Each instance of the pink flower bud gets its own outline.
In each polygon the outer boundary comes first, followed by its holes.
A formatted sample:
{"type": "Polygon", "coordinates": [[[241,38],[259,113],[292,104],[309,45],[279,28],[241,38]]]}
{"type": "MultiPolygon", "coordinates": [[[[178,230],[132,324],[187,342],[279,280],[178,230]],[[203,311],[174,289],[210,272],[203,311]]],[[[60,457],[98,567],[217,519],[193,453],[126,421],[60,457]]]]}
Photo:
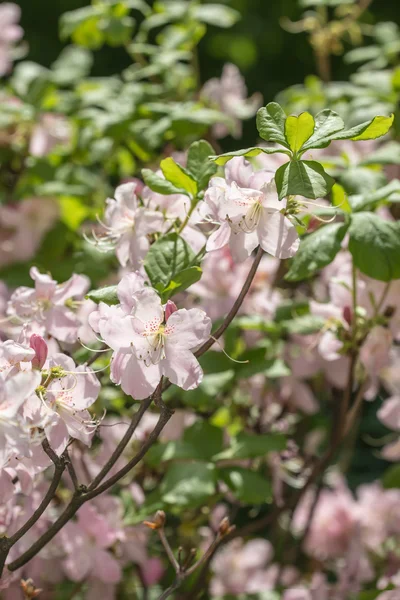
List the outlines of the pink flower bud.
{"type": "Polygon", "coordinates": [[[345,306],[343,309],[343,317],[346,322],[350,325],[351,325],[352,319],[352,312],[350,307],[349,306],[345,306]]]}
{"type": "Polygon", "coordinates": [[[179,310],[178,309],[174,302],[170,300],[168,300],[165,306],[165,319],[167,322],[169,318],[175,311],[179,310]]]}
{"type": "Polygon", "coordinates": [[[32,361],[33,368],[42,369],[46,361],[48,353],[48,348],[46,343],[44,339],[40,336],[36,334],[32,334],[30,338],[30,346],[35,352],[35,356],[32,361]]]}

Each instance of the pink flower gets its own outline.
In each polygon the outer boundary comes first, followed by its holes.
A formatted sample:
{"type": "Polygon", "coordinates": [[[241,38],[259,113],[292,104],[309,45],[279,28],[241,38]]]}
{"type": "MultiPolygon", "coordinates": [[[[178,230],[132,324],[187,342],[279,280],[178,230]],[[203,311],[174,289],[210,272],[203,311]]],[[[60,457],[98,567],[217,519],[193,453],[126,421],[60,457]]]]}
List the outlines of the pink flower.
{"type": "Polygon", "coordinates": [[[10,376],[6,380],[0,379],[0,448],[4,448],[6,443],[11,444],[18,442],[20,435],[19,425],[17,418],[17,414],[20,408],[33,392],[39,384],[41,379],[40,373],[36,371],[30,371],[26,372],[20,372],[10,376]]]}
{"type": "Polygon", "coordinates": [[[35,283],[35,288],[21,287],[17,288],[10,298],[8,309],[8,315],[17,317],[23,322],[36,323],[42,327],[44,333],[48,333],[60,341],[70,343],[76,342],[78,329],[81,324],[76,315],[76,301],[81,299],[89,287],[89,280],[84,276],[75,274],[63,284],[59,284],[48,275],[40,273],[35,266],[30,269],[30,274],[35,283]]]}
{"type": "Polygon", "coordinates": [[[84,444],[89,445],[97,425],[87,410],[96,400],[100,389],[100,384],[92,370],[84,365],[76,367],[72,358],[62,354],[55,354],[49,361],[46,367],[50,374],[56,371],[57,377],[51,380],[45,389],[42,389],[29,399],[24,408],[24,417],[36,420],[44,430],[51,446],[57,454],[61,454],[65,448],[70,437],[78,439],[84,444]]]}
{"type": "Polygon", "coordinates": [[[19,21],[21,12],[19,6],[13,3],[3,2],[5,3],[0,4],[0,77],[9,71],[12,64],[12,55],[11,51],[14,43],[20,40],[23,35],[23,29],[16,23],[19,21]]]}
{"type": "MultiPolygon", "coordinates": [[[[251,98],[247,98],[247,89],[244,80],[236,66],[232,64],[225,64],[223,70],[221,79],[213,78],[206,82],[201,91],[201,95],[205,102],[218,109],[224,114],[233,118],[234,128],[232,135],[238,139],[241,135],[241,120],[249,118],[253,116],[261,105],[262,99],[261,94],[254,94],[251,98]]],[[[213,133],[216,138],[220,138],[224,137],[230,133],[229,127],[224,123],[220,122],[213,126],[213,133]]]]}
{"type": "Polygon", "coordinates": [[[281,212],[286,206],[285,200],[279,202],[273,175],[264,172],[266,179],[262,189],[241,188],[235,183],[228,185],[224,178],[216,177],[211,180],[210,185],[205,194],[204,202],[200,209],[205,217],[219,225],[218,229],[212,233],[207,242],[207,251],[217,250],[229,244],[234,260],[238,262],[242,262],[251,255],[252,251],[259,245],[268,253],[278,258],[288,258],[294,256],[299,246],[299,238],[295,227],[287,217],[281,212]]]}
{"type": "Polygon", "coordinates": [[[6,265],[21,261],[26,261],[32,258],[38,249],[44,236],[53,226],[59,213],[58,206],[54,199],[38,198],[29,198],[18,203],[0,207],[0,265],[6,265]]]}
{"type": "Polygon", "coordinates": [[[47,156],[53,149],[56,145],[65,145],[70,141],[72,134],[71,126],[66,118],[62,115],[51,113],[45,113],[39,116],[39,122],[34,126],[29,146],[29,151],[32,156],[39,157],[47,156]]]}
{"type": "Polygon", "coordinates": [[[104,230],[100,237],[95,236],[95,242],[100,249],[109,250],[115,248],[117,257],[122,266],[130,265],[135,269],[139,269],[150,246],[147,236],[161,230],[164,220],[163,213],[140,206],[135,192],[137,183],[131,182],[118,186],[115,192],[115,199],[107,199],[104,223],[100,223],[104,230]]]}
{"type": "Polygon", "coordinates": [[[64,570],[69,578],[74,581],[82,581],[88,577],[99,580],[107,584],[115,584],[119,582],[122,576],[121,566],[109,549],[115,541],[115,535],[109,527],[105,518],[92,504],[85,504],[78,512],[76,523],[70,521],[61,532],[63,543],[67,556],[63,563],[64,570]]]}
{"type": "Polygon", "coordinates": [[[213,578],[211,582],[211,593],[216,596],[223,596],[227,594],[238,595],[244,593],[255,593],[274,588],[276,573],[274,569],[268,565],[273,555],[272,545],[265,539],[254,539],[246,543],[241,539],[234,539],[217,552],[212,561],[211,566],[213,573],[213,578]]]}
{"type": "MultiPolygon", "coordinates": [[[[141,289],[130,295],[135,286],[132,277],[127,276],[120,282],[118,289],[121,305],[110,307],[100,305],[98,313],[92,314],[91,321],[98,330],[104,340],[114,351],[111,374],[114,382],[121,383],[122,389],[127,393],[138,399],[147,398],[155,389],[163,375],[173,383],[186,390],[194,389],[201,383],[203,371],[193,353],[209,336],[211,329],[211,321],[202,310],[195,308],[189,310],[181,309],[174,312],[166,319],[165,310],[156,291],[151,288],[141,289]]],[[[136,283],[140,284],[140,278],[136,278],[136,283]]]]}
{"type": "MultiPolygon", "coordinates": [[[[305,543],[305,548],[307,552],[321,560],[343,556],[347,551],[357,526],[357,506],[348,489],[344,485],[339,485],[333,490],[325,489],[320,493],[305,543]]],[[[307,523],[315,492],[308,492],[303,498],[295,511],[294,522],[294,529],[301,531],[307,523]]]]}

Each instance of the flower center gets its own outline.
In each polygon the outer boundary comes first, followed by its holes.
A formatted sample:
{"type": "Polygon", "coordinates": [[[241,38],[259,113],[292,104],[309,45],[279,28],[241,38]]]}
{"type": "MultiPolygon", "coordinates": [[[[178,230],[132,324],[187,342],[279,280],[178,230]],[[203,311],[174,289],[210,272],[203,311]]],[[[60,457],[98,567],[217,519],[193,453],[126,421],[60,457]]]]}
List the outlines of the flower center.
{"type": "Polygon", "coordinates": [[[244,216],[236,223],[234,223],[232,228],[235,234],[236,233],[242,232],[246,233],[250,233],[254,231],[257,227],[260,221],[263,209],[262,205],[260,200],[256,200],[250,207],[246,212],[244,216]]]}

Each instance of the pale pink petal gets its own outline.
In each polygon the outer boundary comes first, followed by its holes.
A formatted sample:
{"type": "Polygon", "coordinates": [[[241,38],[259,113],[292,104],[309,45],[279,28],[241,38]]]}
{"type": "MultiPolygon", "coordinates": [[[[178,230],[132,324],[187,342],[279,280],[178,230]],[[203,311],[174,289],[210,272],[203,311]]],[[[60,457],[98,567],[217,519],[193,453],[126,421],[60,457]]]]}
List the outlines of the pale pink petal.
{"type": "Polygon", "coordinates": [[[30,276],[35,282],[35,287],[37,295],[40,298],[47,299],[51,298],[55,291],[56,290],[57,282],[50,277],[49,275],[45,274],[41,274],[36,267],[31,267],[30,272],[30,276]]]}
{"type": "Polygon", "coordinates": [[[254,249],[258,246],[259,242],[257,231],[254,231],[250,233],[243,233],[241,232],[232,234],[230,241],[230,248],[232,256],[234,261],[239,263],[243,262],[250,256],[254,249]]]}
{"type": "Polygon", "coordinates": [[[211,234],[207,241],[206,248],[207,252],[217,250],[227,245],[231,236],[231,228],[228,222],[224,221],[218,229],[211,234]]]}
{"type": "Polygon", "coordinates": [[[48,439],[50,446],[59,457],[63,453],[68,443],[70,436],[66,425],[63,419],[54,412],[54,416],[52,420],[45,428],[46,435],[48,439]]]}
{"type": "Polygon", "coordinates": [[[132,315],[134,316],[135,330],[139,333],[150,327],[152,331],[157,331],[164,318],[164,313],[160,297],[154,289],[150,288],[146,288],[134,294],[132,315]]]}
{"type": "Polygon", "coordinates": [[[94,574],[102,581],[106,583],[117,583],[121,580],[122,574],[120,565],[111,553],[101,549],[96,549],[93,559],[94,561],[94,574]]]}
{"type": "Polygon", "coordinates": [[[277,258],[284,259],[289,258],[295,255],[299,247],[300,241],[295,226],[285,216],[278,212],[273,212],[263,211],[258,228],[260,244],[265,251],[277,258]]]}
{"type": "Polygon", "coordinates": [[[99,329],[102,338],[108,346],[114,350],[121,350],[130,351],[132,342],[136,339],[137,335],[134,327],[133,320],[129,315],[121,316],[114,315],[113,317],[107,320],[101,320],[99,323],[99,329]]]}
{"type": "Polygon", "coordinates": [[[186,390],[195,389],[201,383],[203,376],[203,371],[198,361],[190,351],[184,350],[176,346],[170,346],[167,350],[167,356],[162,362],[162,370],[164,375],[174,384],[186,390]]]}
{"type": "Polygon", "coordinates": [[[396,431],[400,431],[400,396],[392,396],[384,401],[381,407],[377,412],[377,416],[382,423],[387,427],[392,430],[396,431]]]}
{"type": "Polygon", "coordinates": [[[115,191],[115,198],[117,202],[126,206],[129,210],[134,211],[137,209],[137,202],[136,189],[137,185],[136,182],[128,182],[117,187],[115,191]]]}
{"type": "Polygon", "coordinates": [[[124,276],[121,280],[117,287],[117,294],[120,301],[123,309],[128,313],[130,313],[133,307],[133,300],[132,298],[133,294],[143,289],[145,285],[145,279],[142,274],[137,271],[137,272],[130,273],[124,276]]]}
{"type": "Polygon", "coordinates": [[[154,392],[161,378],[160,363],[145,365],[144,361],[139,361],[132,355],[126,364],[121,376],[121,387],[126,394],[131,395],[134,399],[141,400],[146,398],[154,392]]]}
{"type": "Polygon", "coordinates": [[[169,330],[173,330],[167,336],[166,343],[167,353],[169,348],[173,346],[185,350],[192,350],[196,349],[204,342],[208,339],[211,332],[212,321],[203,310],[195,308],[192,309],[180,309],[173,313],[169,318],[167,323],[166,334],[169,330]]]}

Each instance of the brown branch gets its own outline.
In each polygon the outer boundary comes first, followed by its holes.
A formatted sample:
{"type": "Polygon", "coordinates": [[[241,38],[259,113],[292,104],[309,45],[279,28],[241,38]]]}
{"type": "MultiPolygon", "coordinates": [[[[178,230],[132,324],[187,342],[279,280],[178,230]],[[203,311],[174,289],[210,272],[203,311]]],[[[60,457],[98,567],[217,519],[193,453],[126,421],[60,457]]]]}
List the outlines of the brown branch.
{"type": "Polygon", "coordinates": [[[201,356],[215,343],[215,339],[219,339],[229,326],[237,314],[250,288],[256,273],[263,254],[263,249],[259,246],[252,265],[239,295],[231,309],[221,325],[214,333],[195,353],[196,358],[201,356]]]}

